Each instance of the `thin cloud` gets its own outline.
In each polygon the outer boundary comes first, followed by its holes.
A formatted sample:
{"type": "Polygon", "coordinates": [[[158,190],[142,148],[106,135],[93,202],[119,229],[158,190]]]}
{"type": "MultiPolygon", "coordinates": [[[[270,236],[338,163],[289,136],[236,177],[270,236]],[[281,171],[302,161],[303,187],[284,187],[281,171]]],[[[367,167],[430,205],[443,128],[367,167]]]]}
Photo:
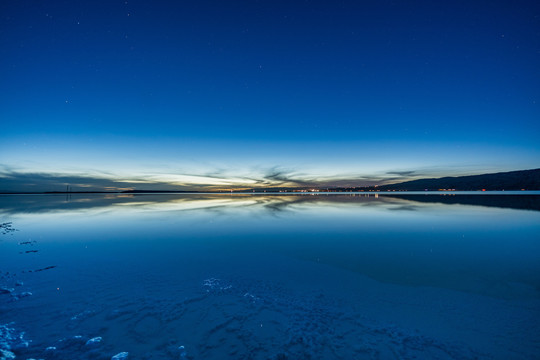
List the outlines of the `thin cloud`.
{"type": "Polygon", "coordinates": [[[56,191],[65,191],[68,185],[71,191],[92,191],[115,190],[120,191],[128,189],[169,190],[185,190],[178,187],[173,187],[169,184],[164,182],[148,181],[143,179],[123,180],[119,180],[102,177],[86,176],[82,175],[60,174],[9,172],[4,171],[0,173],[0,191],[5,192],[33,192],[56,191]]]}
{"type": "Polygon", "coordinates": [[[356,187],[370,186],[411,180],[417,176],[416,171],[389,171],[381,174],[367,175],[346,174],[331,176],[322,176],[308,175],[276,166],[271,168],[246,170],[244,174],[225,169],[218,169],[201,174],[192,173],[146,174],[119,177],[109,173],[75,174],[26,172],[18,171],[0,165],[0,192],[31,192],[64,191],[68,185],[71,191],[151,190],[182,191],[213,191],[235,189],[234,190],[268,187],[315,187],[319,188],[356,187]]]}
{"type": "Polygon", "coordinates": [[[275,167],[268,170],[267,171],[263,178],[266,182],[275,186],[312,186],[313,182],[308,180],[300,179],[297,175],[295,176],[294,172],[289,171],[275,167]]]}
{"type": "Polygon", "coordinates": [[[417,176],[419,175],[416,171],[412,170],[410,171],[390,171],[386,172],[386,174],[391,175],[397,175],[407,177],[413,176],[417,176]]]}

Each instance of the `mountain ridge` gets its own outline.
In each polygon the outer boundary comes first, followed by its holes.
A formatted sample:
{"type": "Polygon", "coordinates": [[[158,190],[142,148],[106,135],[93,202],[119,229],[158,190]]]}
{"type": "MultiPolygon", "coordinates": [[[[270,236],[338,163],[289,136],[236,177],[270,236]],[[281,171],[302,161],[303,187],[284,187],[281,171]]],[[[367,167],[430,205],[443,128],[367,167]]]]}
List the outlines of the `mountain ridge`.
{"type": "Polygon", "coordinates": [[[379,190],[423,191],[451,190],[460,191],[464,191],[483,190],[487,191],[508,190],[540,190],[540,168],[535,169],[493,173],[452,177],[432,178],[413,180],[399,183],[382,185],[375,188],[379,190]]]}

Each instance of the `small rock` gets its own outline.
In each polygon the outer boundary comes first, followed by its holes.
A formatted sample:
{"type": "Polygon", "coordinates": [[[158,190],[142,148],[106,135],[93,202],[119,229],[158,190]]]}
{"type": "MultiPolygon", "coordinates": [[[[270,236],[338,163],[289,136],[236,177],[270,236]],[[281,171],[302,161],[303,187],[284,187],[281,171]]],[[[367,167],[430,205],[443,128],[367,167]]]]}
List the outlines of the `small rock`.
{"type": "Polygon", "coordinates": [[[124,360],[128,358],[129,353],[127,352],[122,352],[115,355],[110,359],[113,360],[124,360]]]}
{"type": "Polygon", "coordinates": [[[15,284],[16,287],[21,286],[22,286],[25,284],[21,281],[17,281],[15,284]]]}
{"type": "Polygon", "coordinates": [[[102,342],[102,337],[95,337],[88,340],[85,345],[88,346],[95,346],[102,342]]]}
{"type": "Polygon", "coordinates": [[[20,299],[21,298],[31,296],[33,295],[32,292],[25,292],[21,293],[18,295],[20,299]]]}
{"type": "Polygon", "coordinates": [[[15,290],[12,288],[7,288],[3,287],[1,288],[0,289],[0,294],[10,294],[15,290]]]}
{"type": "Polygon", "coordinates": [[[55,346],[51,346],[49,347],[48,347],[44,350],[47,351],[55,351],[57,348],[55,346]]]}
{"type": "Polygon", "coordinates": [[[187,354],[185,350],[185,348],[182,344],[182,346],[179,346],[178,349],[180,352],[180,357],[181,359],[185,359],[187,356],[187,354]]]}

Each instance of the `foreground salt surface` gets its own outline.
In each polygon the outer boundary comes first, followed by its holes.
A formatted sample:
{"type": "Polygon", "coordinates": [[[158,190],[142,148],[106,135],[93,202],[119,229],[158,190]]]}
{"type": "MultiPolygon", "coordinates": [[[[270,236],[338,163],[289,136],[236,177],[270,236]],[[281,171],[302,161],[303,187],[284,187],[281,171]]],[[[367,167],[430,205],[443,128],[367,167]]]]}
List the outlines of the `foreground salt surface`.
{"type": "Polygon", "coordinates": [[[111,292],[85,299],[72,294],[69,304],[42,304],[36,296],[11,303],[11,313],[2,312],[3,318],[15,321],[4,328],[1,348],[17,354],[17,358],[68,359],[121,359],[128,355],[120,350],[128,350],[130,358],[153,359],[209,359],[232,358],[275,359],[396,359],[431,358],[435,359],[534,358],[538,353],[537,335],[538,302],[513,303],[503,300],[439,289],[412,288],[383,284],[335,269],[321,267],[298,269],[288,264],[288,270],[305,280],[308,275],[320,279],[322,288],[305,283],[297,289],[286,287],[273,280],[261,281],[255,278],[243,278],[231,271],[223,278],[208,278],[198,282],[186,280],[179,284],[148,276],[140,284],[153,292],[137,291],[127,284],[121,290],[132,294],[124,297],[111,292]],[[335,287],[348,287],[350,291],[345,298],[332,297],[330,279],[340,282],[335,287]],[[21,329],[38,336],[37,326],[44,326],[46,340],[35,338],[27,341],[21,329]],[[24,313],[40,312],[40,318],[25,318],[24,313]],[[509,305],[513,312],[507,315],[509,305]]]}
{"type": "MultiPolygon", "coordinates": [[[[0,358],[39,359],[381,359],[533,359],[540,353],[539,337],[540,302],[537,296],[500,298],[427,286],[406,286],[379,282],[357,273],[333,266],[292,257],[287,253],[238,248],[229,251],[230,246],[196,242],[180,246],[162,241],[154,245],[162,248],[156,254],[146,242],[125,244],[113,248],[109,243],[53,243],[39,240],[36,245],[26,244],[27,236],[22,230],[1,242],[5,265],[11,255],[15,259],[0,276],[0,287],[6,289],[0,296],[0,358]],[[26,253],[27,249],[40,249],[37,253],[26,253]],[[33,295],[21,297],[24,292],[33,295]]],[[[535,289],[523,289],[524,293],[535,295],[535,289]]]]}

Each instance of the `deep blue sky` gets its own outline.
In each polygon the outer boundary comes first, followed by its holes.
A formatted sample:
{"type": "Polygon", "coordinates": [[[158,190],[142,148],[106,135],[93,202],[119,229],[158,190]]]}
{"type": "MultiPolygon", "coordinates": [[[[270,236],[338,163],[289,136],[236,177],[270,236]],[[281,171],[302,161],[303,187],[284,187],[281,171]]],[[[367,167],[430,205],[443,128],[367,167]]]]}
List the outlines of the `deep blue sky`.
{"type": "Polygon", "coordinates": [[[32,184],[31,174],[59,179],[59,183],[85,184],[84,180],[66,181],[67,176],[88,177],[88,184],[110,181],[151,181],[164,188],[169,183],[195,188],[199,185],[279,184],[290,178],[298,183],[365,184],[427,176],[459,175],[540,167],[540,4],[536,1],[369,1],[267,1],[5,1],[0,4],[0,113],[2,128],[0,135],[0,163],[5,177],[26,176],[20,186],[32,184]]]}

